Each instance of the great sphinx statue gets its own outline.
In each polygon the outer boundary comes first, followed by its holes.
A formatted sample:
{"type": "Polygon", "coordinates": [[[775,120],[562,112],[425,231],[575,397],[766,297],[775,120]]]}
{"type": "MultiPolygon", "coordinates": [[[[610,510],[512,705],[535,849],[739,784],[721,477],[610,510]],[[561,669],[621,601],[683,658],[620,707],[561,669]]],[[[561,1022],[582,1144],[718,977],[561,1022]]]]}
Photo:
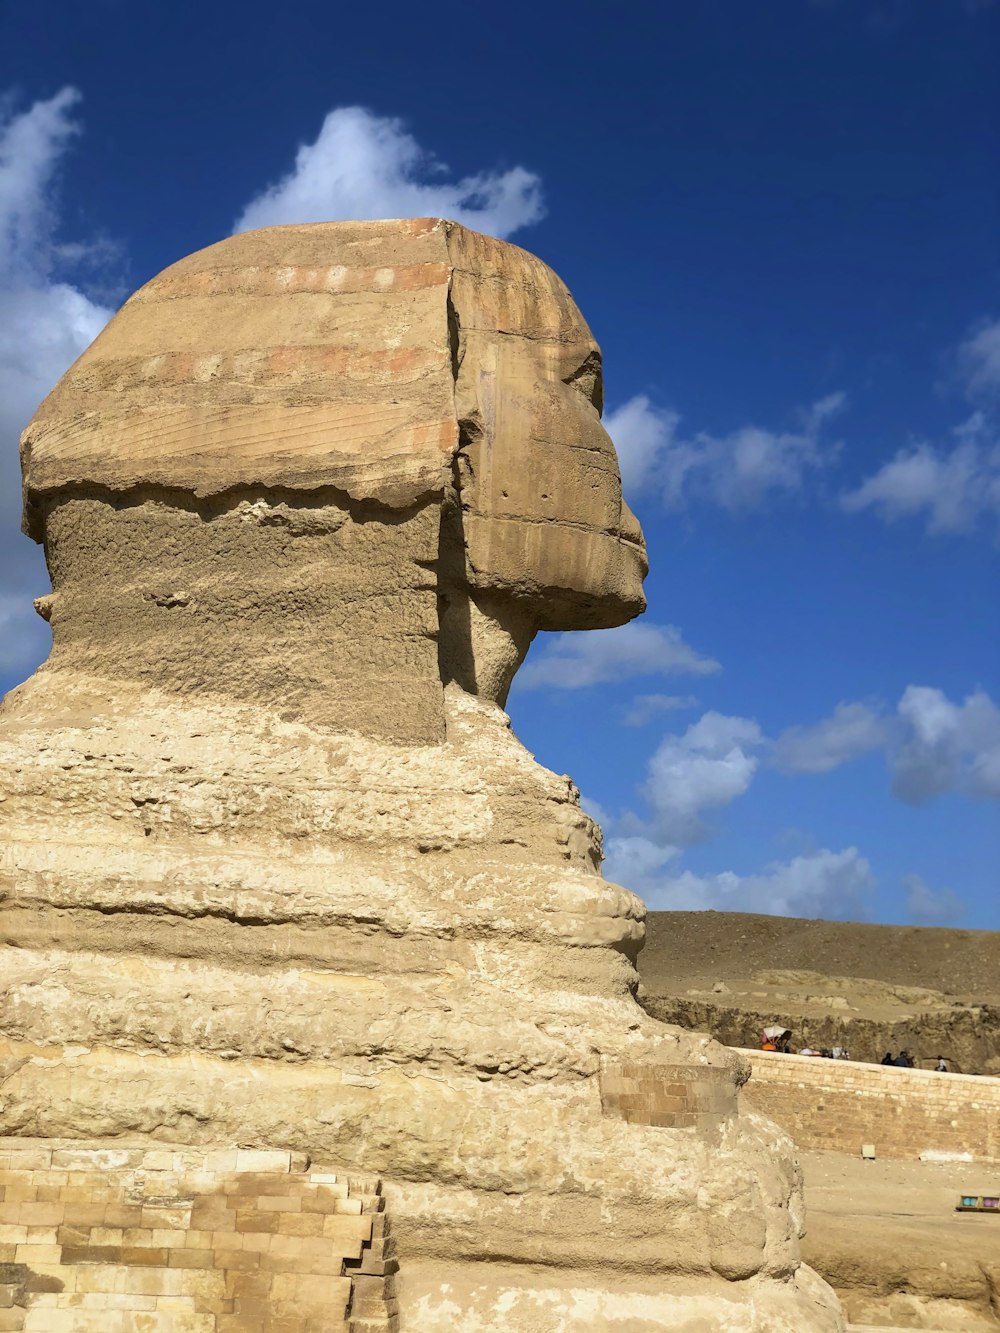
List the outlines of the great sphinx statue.
{"type": "Polygon", "coordinates": [[[645,544],[622,495],[616,452],[603,426],[600,350],[562,281],[533,255],[441,219],[274,227],[233,237],[176,263],[134,294],[43,403],[22,438],[25,530],[44,546],[53,589],[35,604],[53,630],[50,659],[2,703],[0,727],[0,1134],[68,1139],[287,1146],[382,1178],[398,1244],[400,1327],[413,1333],[668,1329],[680,1333],[831,1333],[844,1327],[832,1292],[800,1262],[801,1186],[789,1141],[739,1096],[747,1064],[705,1036],[656,1023],[634,999],[645,908],[632,893],[601,878],[600,836],[570,780],[543,769],[515,738],[503,709],[511,680],[537,631],[616,627],[644,610],[645,544]]]}

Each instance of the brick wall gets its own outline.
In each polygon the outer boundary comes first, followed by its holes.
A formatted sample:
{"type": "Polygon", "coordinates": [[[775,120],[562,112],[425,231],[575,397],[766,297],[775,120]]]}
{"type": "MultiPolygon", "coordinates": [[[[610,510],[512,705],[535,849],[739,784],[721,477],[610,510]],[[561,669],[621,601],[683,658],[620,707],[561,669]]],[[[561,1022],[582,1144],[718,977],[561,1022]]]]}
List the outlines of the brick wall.
{"type": "Polygon", "coordinates": [[[282,1151],[123,1148],[0,1138],[0,1329],[25,1333],[239,1333],[387,1333],[396,1326],[391,1247],[378,1180],[310,1169],[307,1159],[282,1151]]]}
{"type": "Polygon", "coordinates": [[[599,1073],[603,1115],[632,1122],[669,1128],[692,1128],[709,1137],[716,1136],[725,1121],[737,1113],[737,1098],[732,1076],[728,1069],[697,1065],[654,1065],[610,1060],[603,1056],[599,1073]]]}
{"type": "Polygon", "coordinates": [[[754,1071],[742,1095],[784,1129],[800,1148],[837,1150],[857,1154],[863,1143],[873,1144],[879,1157],[899,1159],[914,1158],[926,1151],[972,1154],[976,1158],[1000,1161],[1000,1078],[985,1078],[756,1051],[746,1052],[754,1071]]]}

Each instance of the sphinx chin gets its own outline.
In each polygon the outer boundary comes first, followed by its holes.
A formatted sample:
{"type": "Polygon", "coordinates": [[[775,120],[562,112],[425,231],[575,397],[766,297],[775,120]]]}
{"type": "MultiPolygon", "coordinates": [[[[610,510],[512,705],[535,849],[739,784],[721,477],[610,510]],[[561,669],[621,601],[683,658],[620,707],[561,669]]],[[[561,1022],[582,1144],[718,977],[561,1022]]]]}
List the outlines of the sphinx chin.
{"type": "Polygon", "coordinates": [[[823,1333],[844,1327],[834,1298],[800,1263],[801,1189],[787,1139],[739,1101],[746,1066],[707,1037],[656,1023],[634,1001],[645,910],[633,894],[600,878],[600,837],[569,779],[544,770],[513,736],[502,704],[537,629],[617,625],[641,610],[645,554],[600,417],[599,353],[564,285],[532,255],[442,220],[281,227],[235,237],[178,263],[136,293],[45,402],[24,436],[26,528],[45,544],[54,589],[43,605],[54,634],[50,660],[0,707],[0,777],[6,835],[0,853],[0,1056],[6,1067],[0,1125],[6,1134],[61,1140],[282,1147],[344,1172],[378,1176],[396,1244],[402,1329],[717,1329],[823,1333]]]}

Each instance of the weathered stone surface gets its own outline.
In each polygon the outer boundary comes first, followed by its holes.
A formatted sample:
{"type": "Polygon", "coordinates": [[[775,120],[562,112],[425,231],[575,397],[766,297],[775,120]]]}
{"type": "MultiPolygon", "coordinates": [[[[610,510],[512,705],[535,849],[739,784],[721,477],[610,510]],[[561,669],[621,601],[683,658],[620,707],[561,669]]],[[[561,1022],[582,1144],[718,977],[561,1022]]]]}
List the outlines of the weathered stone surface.
{"type": "Polygon", "coordinates": [[[708,1039],[656,1023],[634,1001],[643,904],[599,876],[600,838],[569,779],[544,771],[514,738],[500,706],[536,630],[620,624],[641,610],[645,555],[600,418],[600,354],[563,284],[536,258],[448,223],[428,221],[277,228],[232,239],[181,262],[136,294],[45,403],[24,437],[26,522],[48,551],[53,655],[0,712],[0,1074],[4,1133],[285,1148],[383,1178],[397,1246],[402,1329],[655,1329],[822,1333],[843,1327],[832,1295],[799,1263],[800,1187],[787,1140],[759,1114],[735,1112],[745,1064],[708,1039]]]}
{"type": "Polygon", "coordinates": [[[310,489],[335,486],[352,497],[402,509],[441,489],[442,465],[456,445],[453,378],[447,319],[449,269],[445,229],[431,219],[405,223],[347,224],[289,228],[244,234],[179,261],[135,294],[44,402],[23,439],[28,514],[38,499],[87,483],[121,493],[148,486],[175,488],[201,498],[248,485],[310,489]]]}

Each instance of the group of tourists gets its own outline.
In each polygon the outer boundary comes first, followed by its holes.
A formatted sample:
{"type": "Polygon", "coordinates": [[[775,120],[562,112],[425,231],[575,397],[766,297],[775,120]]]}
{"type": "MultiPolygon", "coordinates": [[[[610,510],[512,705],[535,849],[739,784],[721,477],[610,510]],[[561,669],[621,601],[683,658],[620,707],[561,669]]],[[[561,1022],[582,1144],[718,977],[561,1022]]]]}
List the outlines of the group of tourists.
{"type": "MultiPolygon", "coordinates": [[[[915,1062],[911,1054],[907,1049],[903,1049],[895,1057],[890,1050],[885,1054],[880,1062],[883,1065],[894,1066],[904,1068],[915,1068],[915,1062]]],[[[938,1054],[934,1068],[936,1072],[949,1072],[948,1065],[944,1057],[938,1054]]]]}
{"type": "Polygon", "coordinates": [[[914,1060],[907,1049],[902,1049],[895,1057],[891,1051],[887,1051],[880,1062],[881,1065],[888,1066],[894,1066],[904,1068],[914,1068],[914,1060]]]}
{"type": "MultiPolygon", "coordinates": [[[[792,1030],[778,1026],[771,1026],[762,1030],[759,1049],[766,1052],[773,1052],[847,1060],[851,1058],[846,1047],[838,1046],[831,1048],[812,1048],[808,1044],[797,1049],[791,1045],[792,1030]]],[[[904,1048],[896,1056],[889,1050],[880,1061],[880,1065],[911,1069],[916,1067],[916,1063],[910,1051],[904,1048]]],[[[934,1066],[936,1072],[950,1073],[948,1064],[944,1057],[939,1055],[934,1066]]]]}

